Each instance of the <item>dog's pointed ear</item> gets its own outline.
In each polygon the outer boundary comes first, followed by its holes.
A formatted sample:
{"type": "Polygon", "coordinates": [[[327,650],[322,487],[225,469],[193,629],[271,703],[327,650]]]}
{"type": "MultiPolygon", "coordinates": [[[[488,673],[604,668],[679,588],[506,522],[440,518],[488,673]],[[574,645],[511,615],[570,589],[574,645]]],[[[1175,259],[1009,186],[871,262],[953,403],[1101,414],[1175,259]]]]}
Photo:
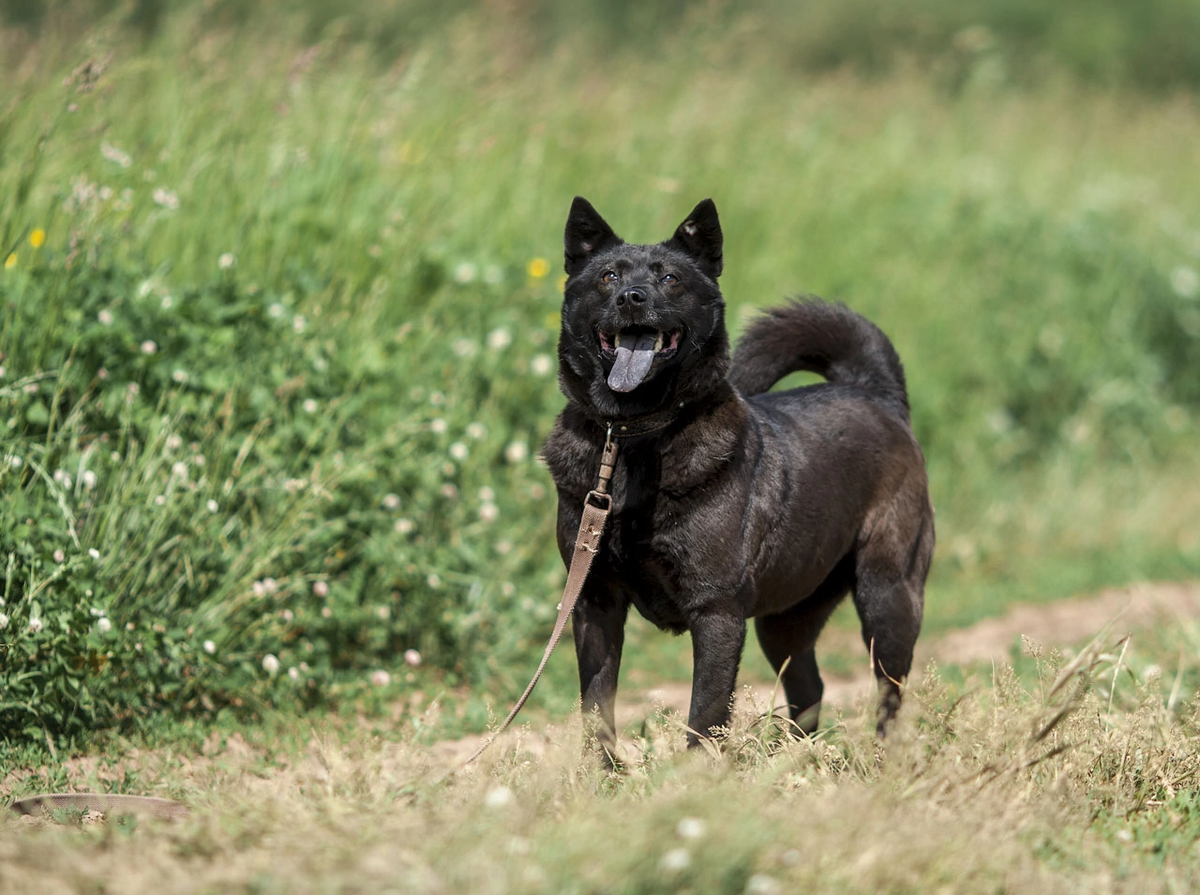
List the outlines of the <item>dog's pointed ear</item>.
{"type": "Polygon", "coordinates": [[[575,276],[596,253],[622,242],[591,204],[584,197],[577,196],[573,201],[566,223],[564,237],[564,248],[565,270],[568,276],[575,276]]]}
{"type": "Polygon", "coordinates": [[[715,280],[719,277],[723,269],[723,236],[715,204],[711,198],[706,198],[699,203],[679,226],[672,237],[666,244],[683,252],[696,260],[710,277],[715,280]]]}

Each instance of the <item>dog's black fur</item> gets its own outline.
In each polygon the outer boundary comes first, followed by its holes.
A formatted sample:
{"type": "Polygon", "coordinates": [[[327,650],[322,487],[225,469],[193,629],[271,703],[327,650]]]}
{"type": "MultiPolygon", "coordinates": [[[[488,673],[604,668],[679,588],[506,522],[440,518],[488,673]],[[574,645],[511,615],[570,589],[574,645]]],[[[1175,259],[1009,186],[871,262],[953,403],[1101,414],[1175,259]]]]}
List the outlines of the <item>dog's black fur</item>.
{"type": "Polygon", "coordinates": [[[878,734],[896,713],[921,622],[923,590],[934,547],[934,525],[923,456],[912,432],[903,369],[889,340],[876,326],[846,308],[807,298],[770,311],[751,325],[731,359],[718,278],[722,271],[722,233],[713,201],[699,203],[670,239],[658,245],[626,245],[585,199],[575,198],[565,229],[566,281],[559,352],[561,387],[568,400],[543,450],[559,494],[557,537],[564,561],[569,562],[585,496],[594,487],[609,422],[620,441],[608,530],[572,618],[584,712],[601,747],[610,754],[615,742],[614,705],[626,617],[631,604],[659,628],[692,635],[694,656],[689,745],[727,723],[748,618],[754,618],[760,644],[782,679],[791,715],[803,732],[815,731],[823,688],[813,651],[817,636],[840,599],[852,592],[880,688],[878,734]],[[790,371],[821,373],[826,382],[772,394],[767,390],[790,371]]]}

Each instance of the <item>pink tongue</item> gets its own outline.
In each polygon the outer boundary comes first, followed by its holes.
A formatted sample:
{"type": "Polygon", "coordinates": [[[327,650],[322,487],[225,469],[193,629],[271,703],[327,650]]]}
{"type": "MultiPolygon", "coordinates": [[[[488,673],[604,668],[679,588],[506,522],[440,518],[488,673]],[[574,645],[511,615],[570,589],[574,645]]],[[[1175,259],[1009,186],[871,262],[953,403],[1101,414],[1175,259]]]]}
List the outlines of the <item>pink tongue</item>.
{"type": "Polygon", "coordinates": [[[643,381],[654,360],[656,338],[656,334],[645,334],[636,336],[622,335],[621,344],[616,350],[616,359],[607,380],[609,387],[616,392],[630,392],[643,381]]]}

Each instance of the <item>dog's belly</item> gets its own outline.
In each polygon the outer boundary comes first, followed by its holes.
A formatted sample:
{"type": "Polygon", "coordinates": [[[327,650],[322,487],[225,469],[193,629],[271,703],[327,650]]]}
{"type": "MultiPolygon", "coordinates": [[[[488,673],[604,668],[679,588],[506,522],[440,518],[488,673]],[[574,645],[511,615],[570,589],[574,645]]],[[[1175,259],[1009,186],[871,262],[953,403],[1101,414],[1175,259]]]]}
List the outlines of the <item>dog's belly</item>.
{"type": "Polygon", "coordinates": [[[687,630],[687,626],[682,614],[674,601],[662,594],[653,592],[640,591],[631,594],[631,602],[645,619],[660,629],[669,631],[675,634],[680,634],[687,630]]]}
{"type": "Polygon", "coordinates": [[[624,563],[616,577],[627,598],[645,619],[659,628],[677,634],[683,633],[688,627],[682,605],[680,589],[665,569],[652,561],[645,561],[640,563],[624,563]]]}

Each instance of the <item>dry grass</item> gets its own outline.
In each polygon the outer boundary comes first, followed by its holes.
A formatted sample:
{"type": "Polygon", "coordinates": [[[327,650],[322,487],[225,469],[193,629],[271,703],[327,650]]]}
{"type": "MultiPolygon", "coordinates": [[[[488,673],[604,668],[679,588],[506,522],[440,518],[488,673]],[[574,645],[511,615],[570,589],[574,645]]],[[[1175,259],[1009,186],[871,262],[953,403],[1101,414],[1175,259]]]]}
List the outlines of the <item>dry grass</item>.
{"type": "MultiPolygon", "coordinates": [[[[7,892],[634,892],[673,891],[770,893],[792,890],[843,892],[1186,892],[1200,861],[1194,842],[1200,826],[1199,704],[1177,712],[1165,706],[1172,682],[1134,676],[1122,657],[1124,644],[1096,641],[1065,665],[1061,655],[1031,649],[1032,673],[999,668],[990,680],[953,688],[933,666],[910,689],[902,722],[883,748],[872,739],[868,705],[841,716],[815,740],[785,738],[761,705],[742,705],[720,752],[684,754],[678,718],[660,715],[648,722],[635,749],[641,756],[623,777],[605,777],[579,760],[578,728],[568,725],[505,739],[467,772],[445,778],[445,753],[411,737],[397,744],[341,731],[316,732],[297,750],[225,735],[188,756],[161,751],[135,756],[144,789],[183,798],[193,809],[180,823],[110,823],[92,826],[10,820],[0,838],[0,887],[7,892]]],[[[81,787],[98,769],[80,765],[81,787]]]]}

